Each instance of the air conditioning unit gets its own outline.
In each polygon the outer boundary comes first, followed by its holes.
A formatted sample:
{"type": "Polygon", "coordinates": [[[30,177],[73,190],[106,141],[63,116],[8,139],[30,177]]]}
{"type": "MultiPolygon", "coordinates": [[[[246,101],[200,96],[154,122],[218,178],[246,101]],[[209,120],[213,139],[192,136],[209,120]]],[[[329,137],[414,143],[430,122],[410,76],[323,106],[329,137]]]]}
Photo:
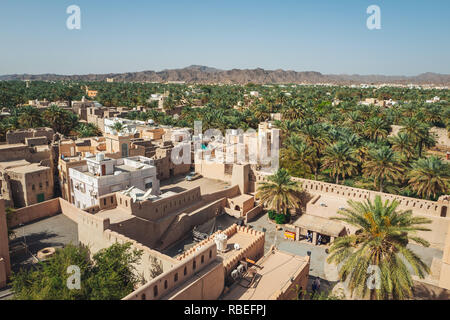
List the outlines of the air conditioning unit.
{"type": "Polygon", "coordinates": [[[231,272],[231,276],[234,280],[238,280],[236,279],[240,278],[240,274],[238,270],[236,269],[231,272]]]}
{"type": "Polygon", "coordinates": [[[241,276],[244,275],[247,270],[247,268],[244,264],[240,264],[237,268],[236,270],[238,271],[241,276]]]}

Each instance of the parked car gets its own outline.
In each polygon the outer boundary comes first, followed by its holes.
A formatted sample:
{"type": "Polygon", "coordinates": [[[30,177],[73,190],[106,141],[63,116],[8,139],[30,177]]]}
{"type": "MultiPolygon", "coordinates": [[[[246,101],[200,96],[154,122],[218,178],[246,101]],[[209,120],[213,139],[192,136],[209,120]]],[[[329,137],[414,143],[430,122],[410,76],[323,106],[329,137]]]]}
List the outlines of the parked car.
{"type": "Polygon", "coordinates": [[[186,181],[192,181],[202,177],[200,174],[193,172],[192,172],[188,174],[185,178],[186,181]]]}

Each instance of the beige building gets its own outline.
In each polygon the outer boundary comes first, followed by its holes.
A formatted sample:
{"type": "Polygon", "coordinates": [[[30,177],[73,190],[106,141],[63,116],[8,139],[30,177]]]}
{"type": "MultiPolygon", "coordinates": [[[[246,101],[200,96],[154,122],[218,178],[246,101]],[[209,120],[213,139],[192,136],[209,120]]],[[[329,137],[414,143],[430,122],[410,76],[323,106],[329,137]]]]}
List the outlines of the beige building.
{"type": "Polygon", "coordinates": [[[0,162],[1,182],[1,192],[3,197],[8,200],[9,205],[13,205],[17,208],[24,207],[51,199],[54,195],[54,179],[52,169],[36,163],[30,163],[24,160],[15,160],[17,161],[4,162],[0,162]]]}
{"type": "Polygon", "coordinates": [[[9,242],[7,230],[7,225],[5,207],[5,203],[3,199],[0,199],[0,289],[6,286],[7,279],[8,279],[11,273],[11,267],[9,251],[9,242]]]}
{"type": "Polygon", "coordinates": [[[6,205],[12,207],[21,207],[47,200],[53,197],[56,168],[55,161],[56,161],[55,154],[58,150],[52,145],[48,145],[47,137],[43,136],[39,137],[35,137],[29,136],[29,132],[17,132],[16,136],[12,135],[12,141],[26,141],[28,145],[24,143],[4,144],[0,146],[0,189],[2,197],[6,200],[6,205]]]}

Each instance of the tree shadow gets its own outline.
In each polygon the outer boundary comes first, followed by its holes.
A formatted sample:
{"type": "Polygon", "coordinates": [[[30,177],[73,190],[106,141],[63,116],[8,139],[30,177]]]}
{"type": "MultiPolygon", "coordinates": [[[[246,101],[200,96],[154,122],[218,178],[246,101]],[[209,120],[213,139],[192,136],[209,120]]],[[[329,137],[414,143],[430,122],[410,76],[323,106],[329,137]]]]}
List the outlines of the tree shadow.
{"type": "Polygon", "coordinates": [[[16,272],[20,269],[28,269],[35,265],[36,259],[31,255],[36,255],[38,251],[47,247],[64,247],[66,243],[51,240],[59,236],[57,233],[44,231],[42,232],[34,233],[25,235],[25,240],[23,236],[18,236],[14,239],[10,241],[10,251],[11,267],[14,272],[16,272]]]}
{"type": "Polygon", "coordinates": [[[417,282],[414,283],[413,291],[414,299],[417,300],[449,300],[450,298],[450,290],[448,290],[435,286],[428,284],[417,282]]]}

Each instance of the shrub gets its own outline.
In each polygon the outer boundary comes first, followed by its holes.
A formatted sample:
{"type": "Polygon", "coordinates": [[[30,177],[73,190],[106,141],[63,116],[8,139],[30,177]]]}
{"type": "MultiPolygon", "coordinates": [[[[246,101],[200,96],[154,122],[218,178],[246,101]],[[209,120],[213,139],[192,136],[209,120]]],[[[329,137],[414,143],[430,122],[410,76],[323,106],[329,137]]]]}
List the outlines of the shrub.
{"type": "Polygon", "coordinates": [[[286,221],[286,216],[283,214],[277,214],[275,218],[275,222],[278,224],[284,224],[286,221]]]}
{"type": "Polygon", "coordinates": [[[268,214],[269,219],[273,220],[275,219],[277,214],[276,213],[274,210],[270,210],[269,209],[268,214]]]}

